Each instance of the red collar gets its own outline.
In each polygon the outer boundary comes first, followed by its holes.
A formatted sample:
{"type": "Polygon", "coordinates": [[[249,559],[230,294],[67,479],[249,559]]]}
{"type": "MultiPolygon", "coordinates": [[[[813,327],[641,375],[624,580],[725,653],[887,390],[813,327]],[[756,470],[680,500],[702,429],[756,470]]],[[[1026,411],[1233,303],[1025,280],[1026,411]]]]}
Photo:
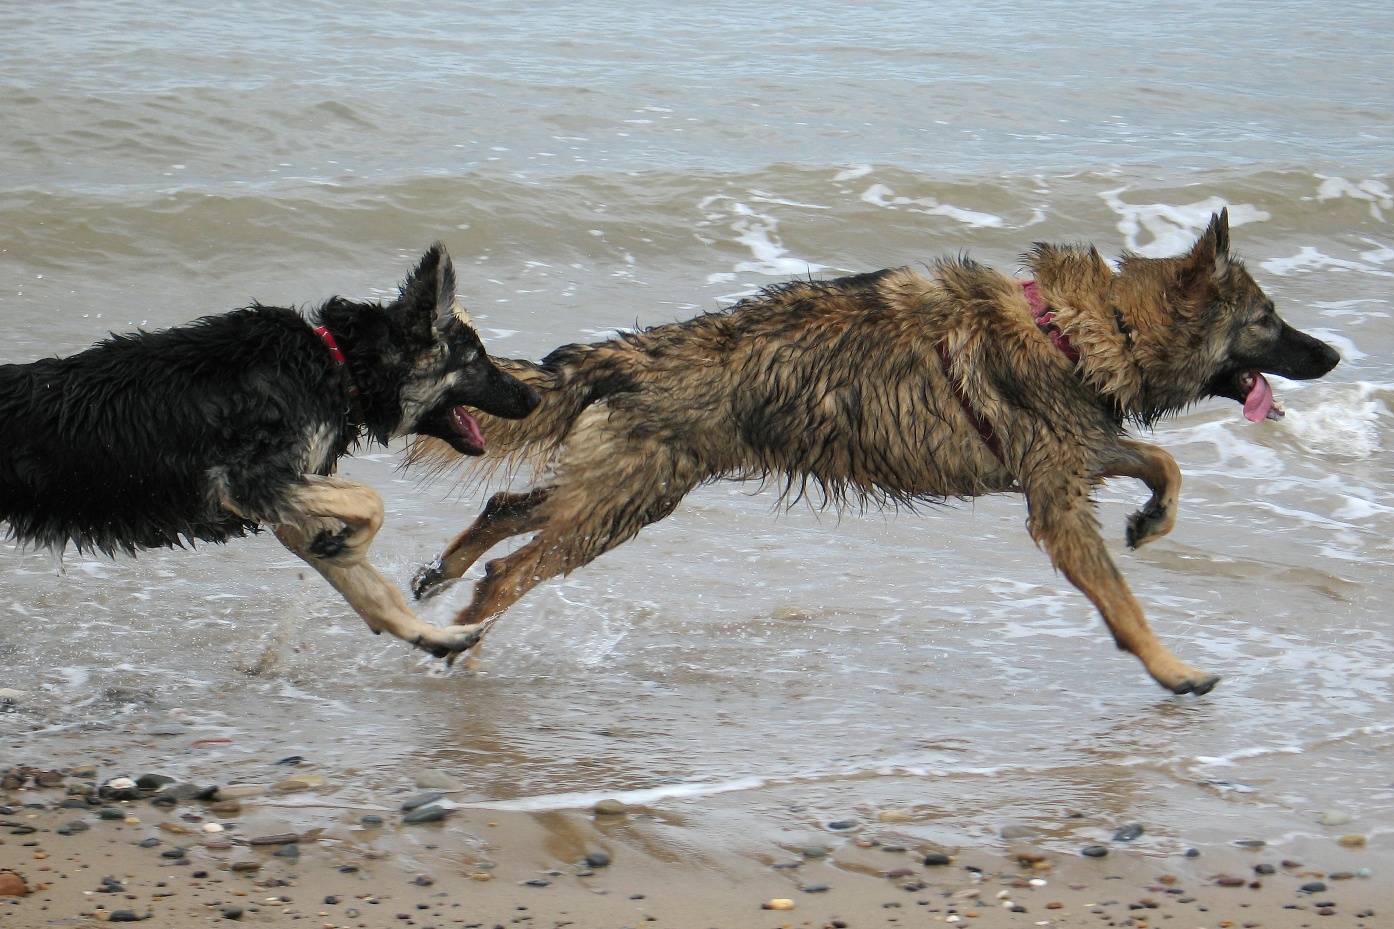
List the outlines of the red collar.
{"type": "Polygon", "coordinates": [[[1054,322],[1055,315],[1046,302],[1034,280],[1027,280],[1020,283],[1032,312],[1035,323],[1051,340],[1054,345],[1068,358],[1073,362],[1079,361],[1079,353],[1073,346],[1068,337],[1054,322]]]}
{"type": "MultiPolygon", "coordinates": [[[[342,366],[346,366],[346,357],[338,345],[332,333],[324,326],[316,326],[313,330],[324,342],[336,363],[342,366]]],[[[360,394],[346,368],[345,374],[349,381],[349,397],[356,397],[360,394]]]]}

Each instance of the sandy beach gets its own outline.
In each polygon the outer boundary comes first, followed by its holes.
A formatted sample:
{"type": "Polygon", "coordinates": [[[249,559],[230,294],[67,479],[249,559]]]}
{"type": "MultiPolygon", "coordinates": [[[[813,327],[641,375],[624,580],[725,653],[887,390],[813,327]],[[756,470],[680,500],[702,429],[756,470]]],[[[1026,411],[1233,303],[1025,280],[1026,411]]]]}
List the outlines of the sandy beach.
{"type": "Polygon", "coordinates": [[[590,809],[541,813],[471,810],[451,802],[449,790],[429,790],[407,783],[368,809],[336,803],[334,784],[353,773],[324,771],[306,761],[268,762],[264,781],[218,785],[186,784],[144,774],[136,786],[90,765],[67,770],[11,769],[0,797],[0,878],[0,925],[22,929],[128,921],[173,928],[235,921],[269,926],[376,927],[670,927],[674,929],[952,925],[990,927],[1024,926],[1241,927],[1381,927],[1394,911],[1394,890],[1375,862],[1386,858],[1360,833],[1272,848],[1255,839],[1159,857],[1132,850],[1130,837],[1142,824],[1121,826],[1112,839],[1072,853],[1048,849],[1027,834],[974,848],[934,847],[896,830],[906,810],[822,823],[823,840],[803,845],[771,841],[765,854],[719,853],[684,838],[703,827],[689,811],[601,802],[590,809]]]}

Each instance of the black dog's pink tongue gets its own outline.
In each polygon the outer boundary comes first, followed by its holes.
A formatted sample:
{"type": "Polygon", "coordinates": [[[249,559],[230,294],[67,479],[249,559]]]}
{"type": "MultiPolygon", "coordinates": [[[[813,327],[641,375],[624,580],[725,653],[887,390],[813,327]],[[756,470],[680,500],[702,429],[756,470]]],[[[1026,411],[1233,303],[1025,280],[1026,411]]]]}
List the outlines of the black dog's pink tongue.
{"type": "Polygon", "coordinates": [[[470,443],[482,451],[485,446],[485,440],[481,428],[477,422],[463,406],[456,406],[451,411],[451,423],[457,432],[470,443]]]}
{"type": "Polygon", "coordinates": [[[1244,417],[1251,422],[1260,422],[1268,418],[1274,409],[1274,403],[1272,389],[1261,372],[1254,371],[1249,374],[1253,381],[1245,400],[1243,410],[1244,417]]]}

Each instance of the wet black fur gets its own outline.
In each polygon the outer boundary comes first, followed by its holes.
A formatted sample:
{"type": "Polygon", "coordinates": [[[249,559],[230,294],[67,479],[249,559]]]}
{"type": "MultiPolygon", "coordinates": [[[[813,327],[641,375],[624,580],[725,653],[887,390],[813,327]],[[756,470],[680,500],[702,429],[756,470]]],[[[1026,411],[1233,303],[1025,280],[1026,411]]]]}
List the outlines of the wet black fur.
{"type": "MultiPolygon", "coordinates": [[[[293,309],[256,305],[167,330],[113,336],[74,356],[0,366],[0,516],[13,538],[38,546],[114,552],[227,540],[244,534],[283,511],[285,491],[308,471],[325,474],[365,436],[383,443],[402,427],[402,386],[422,369],[422,358],[439,354],[437,374],[463,373],[455,389],[441,395],[441,408],[464,403],[504,416],[525,415],[536,401],[530,389],[494,368],[472,328],[456,319],[438,319],[440,294],[453,297],[454,279],[445,250],[433,246],[391,305],[330,299],[310,321],[293,309]],[[340,366],[311,325],[325,324],[348,359],[340,366]],[[250,519],[234,516],[218,504],[224,491],[250,519]]],[[[416,423],[424,434],[439,434],[426,420],[445,416],[448,409],[433,409],[416,423]]]]}

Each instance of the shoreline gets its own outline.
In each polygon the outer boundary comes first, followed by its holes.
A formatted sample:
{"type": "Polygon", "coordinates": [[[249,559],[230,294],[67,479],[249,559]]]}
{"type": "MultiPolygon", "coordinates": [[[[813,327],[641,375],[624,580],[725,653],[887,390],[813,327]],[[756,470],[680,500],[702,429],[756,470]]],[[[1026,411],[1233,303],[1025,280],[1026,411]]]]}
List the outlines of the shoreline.
{"type": "MultiPolygon", "coordinates": [[[[715,842],[678,805],[626,806],[613,800],[590,809],[538,812],[481,809],[452,803],[449,777],[421,777],[415,789],[384,792],[378,804],[341,804],[315,766],[286,763],[263,783],[202,786],[145,774],[138,783],[89,765],[55,771],[13,770],[0,788],[0,873],[0,895],[20,880],[29,894],[0,897],[0,925],[19,929],[135,920],[154,928],[241,922],[329,929],[533,927],[719,929],[941,925],[992,927],[1175,926],[1179,929],[1342,927],[1378,929],[1394,910],[1394,889],[1381,874],[1386,858],[1363,836],[1268,849],[1260,841],[1154,856],[1130,846],[1126,831],[1094,848],[1098,857],[1035,846],[1029,835],[968,848],[942,848],[896,829],[905,819],[885,811],[878,819],[830,821],[816,845],[771,841],[768,852],[754,854],[715,842]]],[[[738,808],[726,812],[758,831],[759,812],[738,808]]]]}

